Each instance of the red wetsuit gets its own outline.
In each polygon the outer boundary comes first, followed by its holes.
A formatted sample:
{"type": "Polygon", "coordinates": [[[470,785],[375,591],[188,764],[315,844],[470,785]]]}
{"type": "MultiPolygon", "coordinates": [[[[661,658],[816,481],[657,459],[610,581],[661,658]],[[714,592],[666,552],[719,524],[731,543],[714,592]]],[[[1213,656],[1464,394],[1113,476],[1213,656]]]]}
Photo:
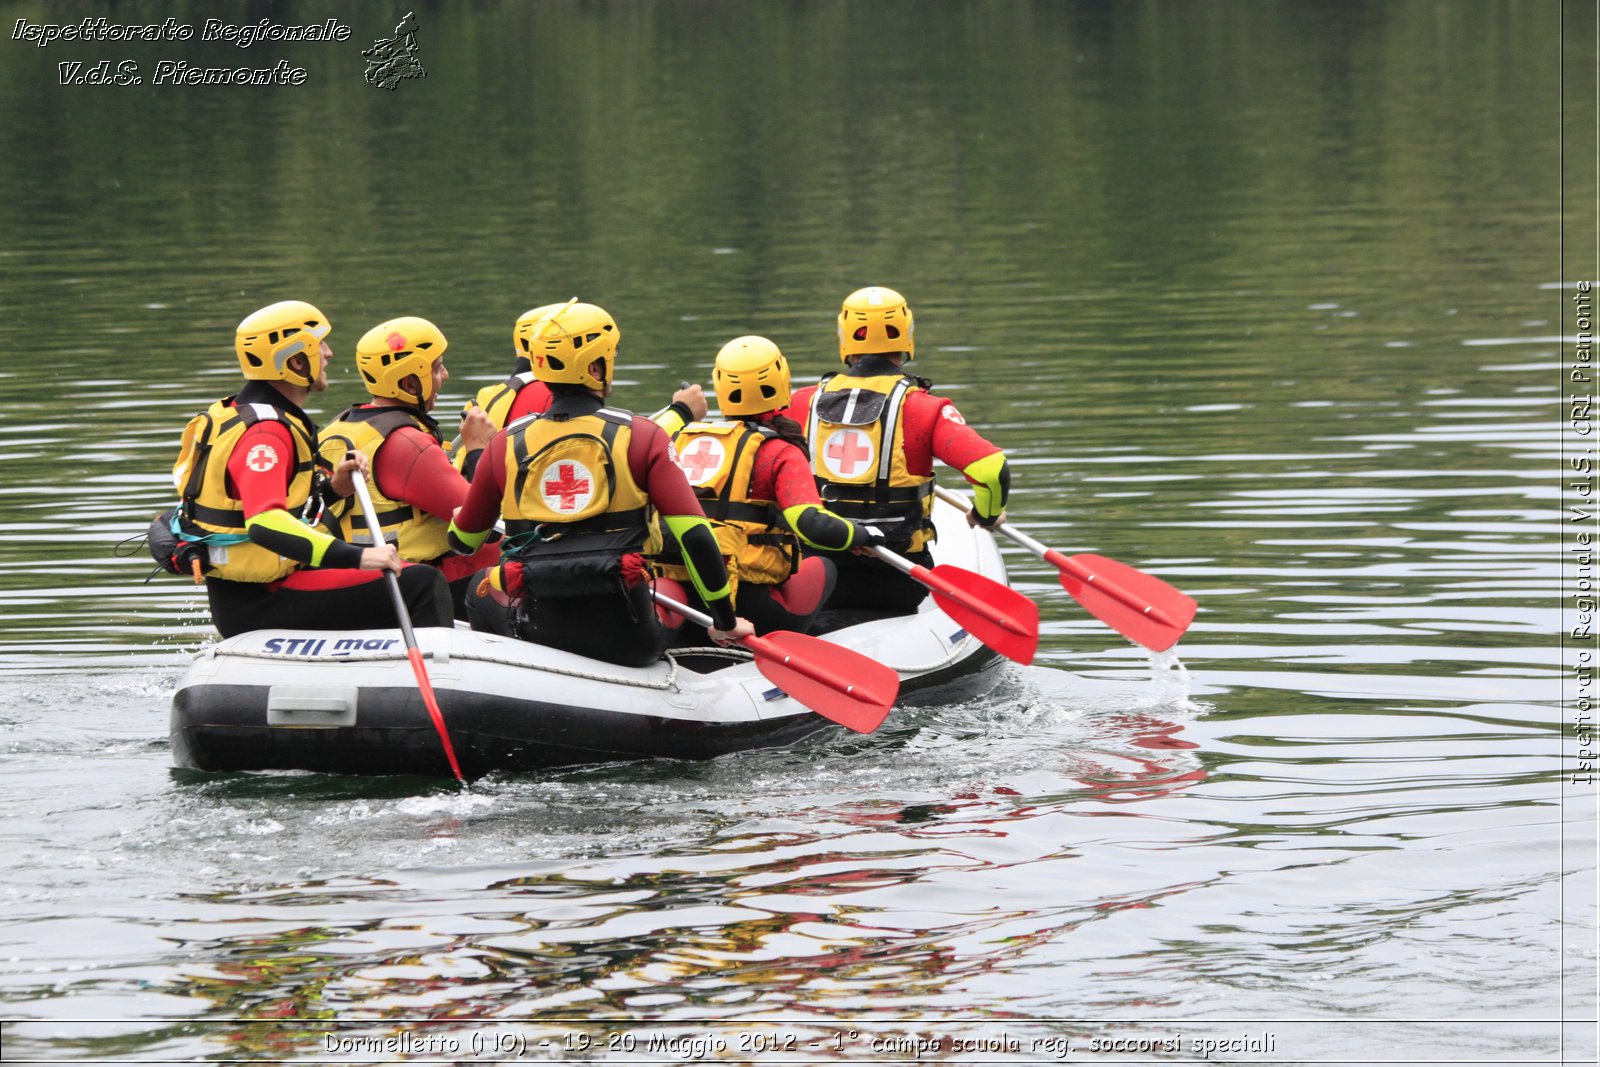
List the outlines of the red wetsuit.
{"type": "MultiPolygon", "coordinates": [[[[403,426],[389,434],[376,451],[373,476],[379,491],[391,500],[408,504],[448,523],[467,497],[470,484],[451,464],[443,448],[428,434],[414,426],[403,426]]],[[[447,580],[453,582],[469,577],[478,570],[495,562],[500,554],[496,544],[487,544],[469,556],[446,555],[440,560],[430,562],[444,573],[447,580]]]]}
{"type": "MultiPolygon", "coordinates": [[[[972,464],[1002,451],[969,427],[951,400],[919,389],[906,393],[899,417],[907,472],[915,476],[932,476],[935,458],[962,472],[972,464]]],[[[840,553],[833,558],[840,576],[829,600],[829,607],[862,609],[870,611],[912,612],[924,598],[927,591],[912,579],[872,558],[840,553]]],[[[820,386],[808,386],[795,391],[785,413],[803,426],[808,425],[812,401],[820,386]]],[[[847,375],[873,376],[904,373],[886,361],[870,355],[860,359],[847,375]]],[[[926,546],[907,557],[926,566],[934,562],[926,546]]]]}
{"type": "Polygon", "coordinates": [[[507,415],[505,425],[509,425],[522,417],[532,414],[541,414],[548,410],[554,396],[545,382],[534,380],[517,392],[507,415]]]}
{"type": "MultiPolygon", "coordinates": [[[[537,590],[524,596],[521,586],[521,566],[507,563],[503,594],[486,582],[468,596],[467,609],[474,628],[507,634],[615,663],[638,666],[657,659],[666,637],[649,597],[649,583],[643,581],[643,556],[635,552],[622,555],[622,584],[618,596],[540,597],[537,590]],[[519,610],[506,598],[522,597],[519,610]]],[[[661,428],[645,417],[632,417],[626,460],[633,480],[663,518],[682,516],[698,520],[677,535],[685,557],[694,560],[694,572],[717,582],[723,594],[706,607],[720,629],[731,629],[735,620],[726,590],[723,559],[699,502],[672,455],[670,440],[661,428]]],[[[506,494],[508,431],[502,430],[491,441],[478,462],[467,498],[453,525],[464,535],[475,535],[490,528],[500,515],[506,494]]],[[[588,394],[557,398],[553,406],[574,416],[591,414],[603,405],[588,394]]]]}

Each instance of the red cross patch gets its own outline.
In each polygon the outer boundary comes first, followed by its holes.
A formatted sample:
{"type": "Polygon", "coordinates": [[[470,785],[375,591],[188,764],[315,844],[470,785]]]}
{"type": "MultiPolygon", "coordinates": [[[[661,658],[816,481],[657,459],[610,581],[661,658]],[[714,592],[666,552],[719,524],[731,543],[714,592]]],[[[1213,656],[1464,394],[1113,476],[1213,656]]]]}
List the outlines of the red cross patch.
{"type": "Polygon", "coordinates": [[[574,461],[560,461],[547,468],[541,477],[541,491],[545,504],[555,511],[565,513],[578,512],[588,505],[593,495],[593,475],[584,464],[574,461]]]}
{"type": "Polygon", "coordinates": [[[261,443],[253,446],[246,455],[245,464],[249,469],[258,473],[265,473],[274,469],[279,461],[279,456],[275,448],[271,444],[261,443]]]}
{"type": "Polygon", "coordinates": [[[945,405],[941,410],[941,418],[959,425],[966,425],[965,420],[955,408],[951,405],[945,405]]]}
{"type": "Polygon", "coordinates": [[[675,461],[682,470],[691,485],[699,486],[711,480],[720,469],[724,461],[726,454],[721,442],[712,437],[703,436],[696,439],[688,449],[675,457],[675,461]]]}
{"type": "Polygon", "coordinates": [[[824,442],[822,453],[825,468],[837,478],[855,478],[874,463],[875,451],[872,440],[862,431],[852,428],[845,428],[834,431],[824,442]]]}

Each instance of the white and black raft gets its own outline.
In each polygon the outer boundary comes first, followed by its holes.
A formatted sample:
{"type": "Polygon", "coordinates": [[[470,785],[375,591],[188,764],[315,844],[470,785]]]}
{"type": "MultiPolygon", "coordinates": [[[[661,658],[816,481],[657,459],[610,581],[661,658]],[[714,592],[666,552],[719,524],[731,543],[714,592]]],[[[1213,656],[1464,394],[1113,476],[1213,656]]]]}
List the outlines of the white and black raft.
{"type": "MultiPolygon", "coordinates": [[[[470,777],[598,762],[652,758],[703,759],[743,750],[787,745],[833,724],[774,686],[742,648],[675,650],[648,668],[621,667],[538,645],[461,629],[424,628],[416,631],[431,684],[463,773],[470,777]]],[[[172,698],[170,733],[176,766],[205,771],[293,769],[359,775],[451,773],[397,628],[355,631],[263,630],[228,638],[199,652],[172,698]]],[[[824,619],[827,639],[890,666],[900,677],[898,706],[945,703],[979,697],[996,684],[1003,660],[937,607],[930,595],[916,614],[851,622],[849,618],[824,619]]],[[[936,503],[934,557],[1004,584],[1005,565],[990,533],[969,527],[961,510],[941,500],[936,503]]]]}

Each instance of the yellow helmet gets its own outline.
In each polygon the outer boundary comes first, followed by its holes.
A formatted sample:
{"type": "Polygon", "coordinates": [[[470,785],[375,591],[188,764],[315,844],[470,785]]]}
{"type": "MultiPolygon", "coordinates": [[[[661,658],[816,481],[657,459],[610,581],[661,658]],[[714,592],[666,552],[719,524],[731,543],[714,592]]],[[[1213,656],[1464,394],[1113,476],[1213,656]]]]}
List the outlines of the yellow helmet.
{"type": "Polygon", "coordinates": [[[772,341],[760,336],[743,336],[727,342],[717,354],[713,374],[715,393],[723,416],[752,416],[786,407],[791,400],[790,373],[786,359],[772,341]]]}
{"type": "Polygon", "coordinates": [[[857,290],[844,300],[838,319],[838,331],[841,361],[848,363],[850,356],[863,354],[905,352],[908,358],[914,358],[914,327],[912,314],[903,296],[895,290],[875,286],[857,290]]]}
{"type": "Polygon", "coordinates": [[[331,325],[320,310],[307,302],[291,300],[276,303],[258,310],[241,321],[236,330],[235,350],[245,378],[257,380],[282,380],[298,386],[311,387],[322,371],[321,343],[331,330],[331,325]],[[300,375],[287,367],[288,360],[298,354],[305,354],[309,362],[309,375],[300,375]]]}
{"type": "Polygon", "coordinates": [[[542,319],[567,305],[556,303],[533,308],[523,313],[516,321],[514,328],[514,343],[518,357],[528,360],[531,368],[532,358],[531,350],[536,327],[542,319]]]}
{"type": "Polygon", "coordinates": [[[372,396],[398,399],[414,405],[425,405],[433,396],[433,363],[443,357],[448,343],[439,328],[428,320],[414,316],[404,316],[383,322],[366,332],[357,343],[355,357],[356,366],[368,391],[372,396]],[[401,383],[408,375],[415,375],[419,383],[420,396],[407,391],[401,383]]]}
{"type": "Polygon", "coordinates": [[[543,382],[577,384],[603,391],[611,378],[620,332],[610,314],[595,305],[579,302],[575,297],[541,316],[528,327],[527,354],[532,363],[534,376],[543,382]],[[590,372],[590,365],[597,360],[603,361],[603,376],[597,377],[590,372]]]}

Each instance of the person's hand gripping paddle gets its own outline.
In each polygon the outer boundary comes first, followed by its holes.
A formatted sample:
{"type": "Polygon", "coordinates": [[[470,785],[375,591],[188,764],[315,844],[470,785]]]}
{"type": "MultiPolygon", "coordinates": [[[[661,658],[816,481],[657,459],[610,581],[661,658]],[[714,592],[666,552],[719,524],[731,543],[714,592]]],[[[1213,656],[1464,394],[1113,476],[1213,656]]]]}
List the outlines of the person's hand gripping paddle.
{"type": "Polygon", "coordinates": [[[931,590],[937,607],[985,645],[1004,656],[1024,665],[1032,662],[1039,641],[1038,608],[1029,598],[1005,585],[970,570],[947,564],[927,568],[880,546],[873,546],[869,551],[931,590]]]}
{"type": "MultiPolygon", "coordinates": [[[[891,709],[899,690],[899,676],[894,670],[848,648],[821,639],[790,631],[778,631],[762,636],[750,635],[739,642],[754,653],[758,671],[779,689],[813,711],[852,730],[868,734],[877,728],[891,709]]],[[[708,629],[714,626],[713,618],[652,589],[651,595],[658,604],[708,629]]]]}
{"type": "MultiPolygon", "coordinates": [[[[425,706],[440,739],[445,756],[456,779],[465,788],[466,782],[459,765],[444,718],[433,691],[396,575],[390,571],[384,571],[384,577],[387,582],[410,662],[425,706]]],[[[374,510],[364,476],[359,469],[351,472],[352,482],[374,545],[382,546],[385,541],[374,510]]],[[[346,452],[346,459],[354,459],[355,452],[346,452]]]]}
{"type": "MultiPolygon", "coordinates": [[[[1130,566],[1096,554],[1065,555],[1037,541],[1003,521],[993,527],[1059,569],[1062,587],[1087,611],[1130,640],[1159,653],[1171,647],[1181,638],[1196,614],[1196,601],[1162,580],[1130,566]]],[[[964,511],[971,510],[968,501],[947,489],[936,487],[936,496],[964,511]]]]}

